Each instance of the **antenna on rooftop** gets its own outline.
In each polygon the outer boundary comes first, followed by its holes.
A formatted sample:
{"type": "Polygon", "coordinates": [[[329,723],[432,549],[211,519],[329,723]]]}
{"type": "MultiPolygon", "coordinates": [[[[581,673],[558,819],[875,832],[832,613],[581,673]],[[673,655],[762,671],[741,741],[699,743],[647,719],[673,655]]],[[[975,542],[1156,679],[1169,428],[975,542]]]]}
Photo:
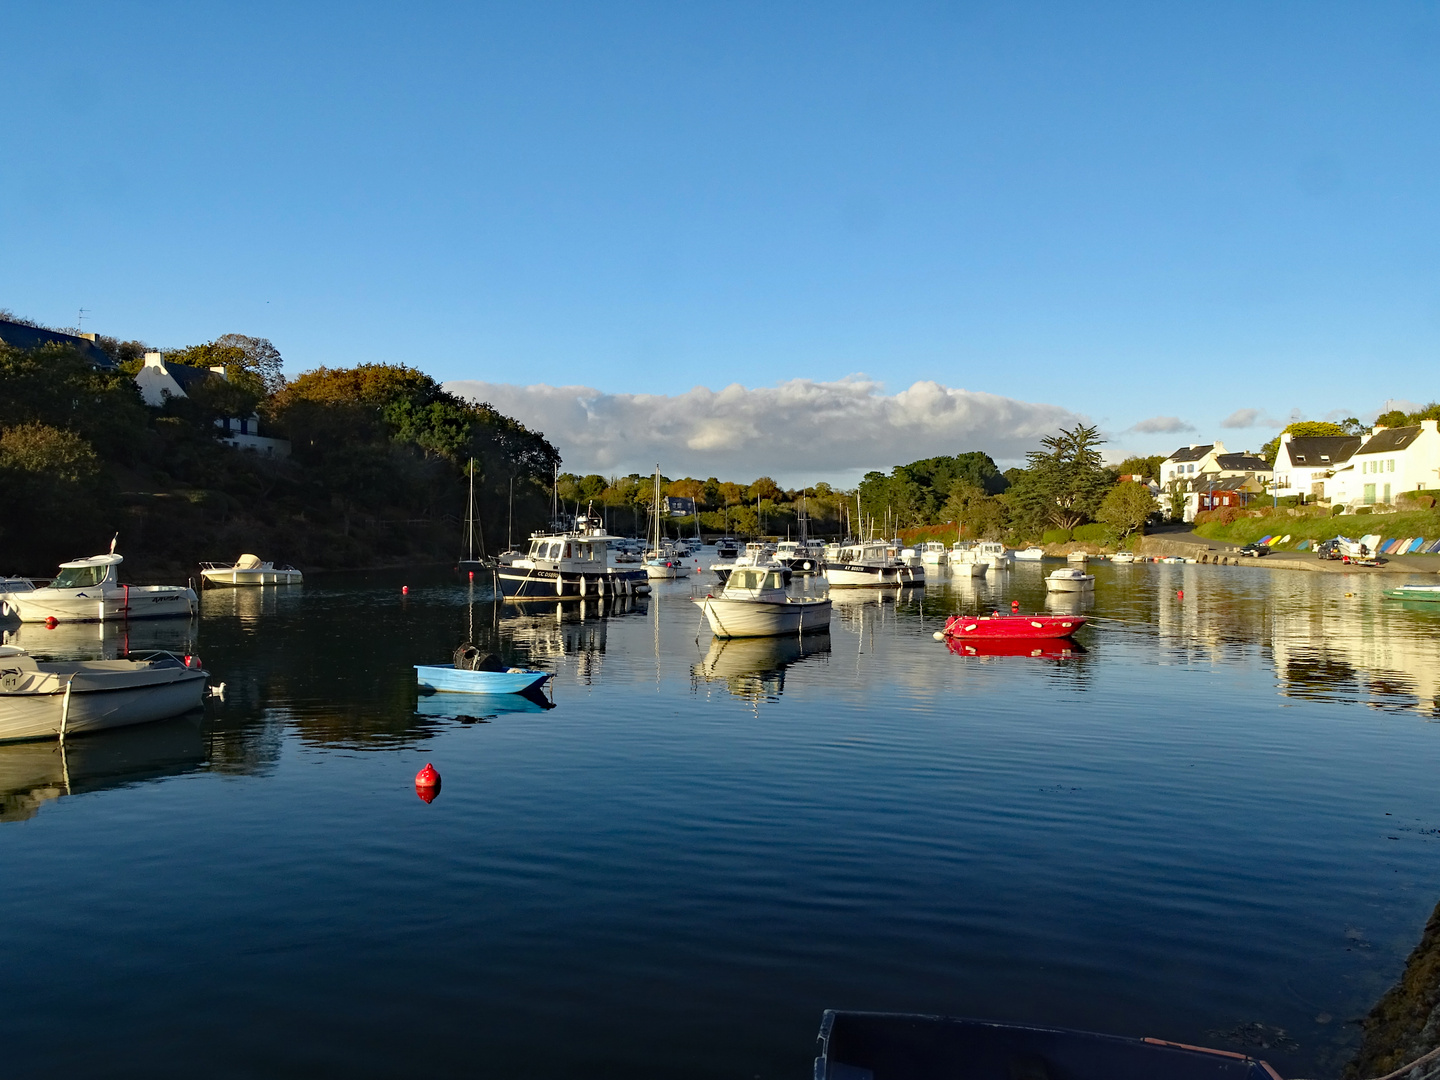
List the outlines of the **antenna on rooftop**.
{"type": "Polygon", "coordinates": [[[78,309],[77,322],[77,329],[83,331],[83,316],[91,309],[86,309],[82,307],[78,309]]]}

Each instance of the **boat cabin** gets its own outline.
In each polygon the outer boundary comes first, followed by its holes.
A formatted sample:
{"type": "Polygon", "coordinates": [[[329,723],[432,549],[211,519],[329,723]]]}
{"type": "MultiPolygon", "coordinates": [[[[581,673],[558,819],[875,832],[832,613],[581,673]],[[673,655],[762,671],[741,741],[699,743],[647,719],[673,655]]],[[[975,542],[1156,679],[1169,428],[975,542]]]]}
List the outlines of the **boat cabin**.
{"type": "Polygon", "coordinates": [[[899,551],[886,541],[876,540],[874,541],[852,542],[841,545],[835,561],[843,563],[874,565],[890,564],[895,562],[899,551]]]}
{"type": "Polygon", "coordinates": [[[545,535],[532,537],[527,559],[537,568],[598,572],[604,570],[608,564],[608,553],[611,537],[589,533],[583,534],[545,535]]]}
{"type": "Polygon", "coordinates": [[[729,597],[741,596],[749,598],[761,598],[766,594],[777,594],[784,596],[785,586],[781,570],[757,568],[738,568],[732,571],[728,578],[722,595],[729,597]]]}
{"type": "Polygon", "coordinates": [[[77,589],[96,588],[106,584],[116,585],[117,565],[123,561],[122,555],[106,554],[86,559],[76,560],[60,564],[59,571],[49,587],[53,589],[77,589]]]}

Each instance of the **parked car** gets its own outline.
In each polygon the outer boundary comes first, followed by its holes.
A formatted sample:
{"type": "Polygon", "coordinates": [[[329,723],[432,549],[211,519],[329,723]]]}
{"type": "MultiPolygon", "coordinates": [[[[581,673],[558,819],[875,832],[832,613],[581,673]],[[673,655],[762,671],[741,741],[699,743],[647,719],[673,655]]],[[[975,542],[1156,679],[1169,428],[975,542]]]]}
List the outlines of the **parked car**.
{"type": "Polygon", "coordinates": [[[1253,542],[1242,546],[1239,550],[1239,555],[1247,557],[1259,557],[1267,555],[1269,552],[1268,546],[1257,542],[1253,542]]]}
{"type": "Polygon", "coordinates": [[[1341,540],[1337,538],[1324,541],[1316,547],[1317,557],[1322,560],[1338,561],[1343,559],[1346,554],[1341,540]]]}

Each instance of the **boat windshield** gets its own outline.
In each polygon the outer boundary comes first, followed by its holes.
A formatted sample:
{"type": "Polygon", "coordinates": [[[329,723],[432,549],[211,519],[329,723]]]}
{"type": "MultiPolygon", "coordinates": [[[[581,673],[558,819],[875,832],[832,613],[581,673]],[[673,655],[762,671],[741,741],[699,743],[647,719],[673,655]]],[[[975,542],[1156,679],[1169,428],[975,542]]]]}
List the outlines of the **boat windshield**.
{"type": "Polygon", "coordinates": [[[93,587],[100,584],[104,580],[107,568],[103,566],[81,566],[79,567],[65,567],[61,569],[52,583],[52,588],[82,588],[93,587]]]}

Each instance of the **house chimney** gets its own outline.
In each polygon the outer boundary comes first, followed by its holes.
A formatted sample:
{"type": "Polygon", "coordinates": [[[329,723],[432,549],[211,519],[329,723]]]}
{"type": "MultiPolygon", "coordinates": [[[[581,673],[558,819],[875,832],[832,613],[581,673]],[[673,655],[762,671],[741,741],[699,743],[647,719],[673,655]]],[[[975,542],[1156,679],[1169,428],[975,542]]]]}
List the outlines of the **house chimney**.
{"type": "Polygon", "coordinates": [[[226,379],[228,381],[225,368],[222,364],[216,366],[212,366],[208,369],[213,373],[219,375],[222,379],[226,379]]]}
{"type": "Polygon", "coordinates": [[[96,333],[88,332],[83,332],[76,335],[79,337],[88,340],[96,343],[98,335],[96,333]]]}
{"type": "Polygon", "coordinates": [[[163,363],[162,354],[157,351],[155,352],[146,352],[144,356],[144,365],[148,367],[156,367],[163,368],[163,363]]]}

